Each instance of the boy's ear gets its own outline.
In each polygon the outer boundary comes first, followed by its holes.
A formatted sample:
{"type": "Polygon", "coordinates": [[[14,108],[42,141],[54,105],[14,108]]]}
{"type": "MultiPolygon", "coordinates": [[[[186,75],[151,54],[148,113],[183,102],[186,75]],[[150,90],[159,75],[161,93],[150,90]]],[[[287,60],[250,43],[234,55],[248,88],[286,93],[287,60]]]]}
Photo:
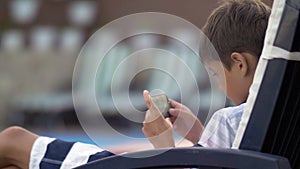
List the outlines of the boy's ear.
{"type": "Polygon", "coordinates": [[[248,74],[249,70],[249,64],[246,56],[241,53],[235,52],[234,51],[231,55],[232,62],[234,63],[231,65],[236,67],[234,68],[240,72],[242,76],[246,76],[248,74]]]}

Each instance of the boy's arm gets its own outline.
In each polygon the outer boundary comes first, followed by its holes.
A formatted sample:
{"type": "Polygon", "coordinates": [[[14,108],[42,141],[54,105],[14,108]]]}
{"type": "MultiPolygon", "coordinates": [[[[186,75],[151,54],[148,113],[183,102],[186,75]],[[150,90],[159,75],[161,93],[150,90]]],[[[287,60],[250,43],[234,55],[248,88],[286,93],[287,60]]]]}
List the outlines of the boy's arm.
{"type": "Polygon", "coordinates": [[[173,100],[171,100],[171,105],[173,107],[169,109],[170,119],[173,125],[174,130],[180,135],[194,144],[194,145],[198,143],[199,140],[204,129],[203,125],[202,124],[198,118],[192,113],[190,109],[180,103],[173,100]]]}

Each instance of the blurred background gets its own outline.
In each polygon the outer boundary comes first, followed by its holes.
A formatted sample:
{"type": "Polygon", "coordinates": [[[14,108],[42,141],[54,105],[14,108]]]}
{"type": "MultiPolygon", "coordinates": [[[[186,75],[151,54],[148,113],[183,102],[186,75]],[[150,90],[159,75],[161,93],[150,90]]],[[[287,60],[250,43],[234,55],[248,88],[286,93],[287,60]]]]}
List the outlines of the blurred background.
{"type": "MultiPolygon", "coordinates": [[[[73,105],[71,92],[73,69],[81,48],[91,35],[104,25],[120,17],[139,12],[162,12],[172,14],[184,18],[200,28],[203,26],[209,14],[217,5],[218,0],[192,0],[186,1],[178,0],[72,0],[0,0],[0,130],[12,125],[18,125],[43,135],[53,136],[68,140],[75,140],[92,143],[84,133],[78,121],[73,105]]],[[[169,50],[181,56],[197,76],[198,89],[201,95],[201,103],[193,102],[193,95],[186,104],[190,105],[201,104],[201,108],[192,111],[199,111],[198,116],[204,124],[206,119],[210,102],[209,88],[210,84],[208,80],[206,71],[195,61],[196,56],[188,48],[168,37],[148,34],[141,36],[136,36],[125,40],[111,50],[109,59],[103,63],[101,68],[105,75],[99,75],[97,82],[101,84],[97,91],[100,99],[99,105],[105,106],[105,116],[111,123],[117,129],[138,137],[142,137],[140,130],[142,124],[131,122],[119,115],[116,109],[106,101],[111,100],[109,87],[111,83],[110,76],[116,67],[120,59],[135,51],[149,47],[159,48],[169,50]],[[187,59],[190,54],[195,56],[187,59]],[[104,92],[108,97],[103,98],[104,92]]],[[[171,98],[180,101],[180,92],[175,84],[169,76],[163,73],[149,70],[137,74],[130,84],[130,100],[137,109],[142,111],[146,110],[142,97],[142,92],[145,88],[149,90],[160,89],[167,93],[171,98]]],[[[115,143],[108,133],[104,144],[111,144],[115,143]]],[[[88,76],[88,72],[82,74],[79,83],[84,86],[84,77],[88,76]]],[[[136,64],[143,64],[151,60],[139,60],[136,64]]],[[[220,108],[221,103],[214,103],[216,109],[220,108]]],[[[186,34],[189,39],[188,32],[181,30],[180,34],[186,34]]],[[[184,80],[184,73],[180,76],[184,80]]],[[[266,2],[271,5],[271,0],[266,2]]],[[[173,64],[174,69],[178,67],[173,64]]],[[[173,31],[178,31],[175,27],[173,31]]]]}

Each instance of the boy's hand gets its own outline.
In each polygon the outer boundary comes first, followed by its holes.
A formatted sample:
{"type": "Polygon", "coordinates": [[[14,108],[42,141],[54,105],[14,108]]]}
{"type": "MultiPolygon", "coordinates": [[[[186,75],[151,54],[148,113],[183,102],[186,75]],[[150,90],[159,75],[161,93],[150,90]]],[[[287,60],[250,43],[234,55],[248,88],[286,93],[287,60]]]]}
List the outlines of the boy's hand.
{"type": "Polygon", "coordinates": [[[175,147],[175,143],[173,135],[173,131],[171,122],[167,119],[165,119],[159,111],[155,104],[152,102],[151,97],[148,91],[144,91],[144,99],[148,108],[147,112],[146,113],[145,119],[143,123],[143,127],[142,130],[145,135],[153,145],[155,148],[174,147],[175,147]]]}
{"type": "Polygon", "coordinates": [[[174,130],[180,135],[194,144],[197,144],[202,133],[204,129],[203,125],[201,123],[197,117],[192,113],[190,109],[180,103],[177,102],[173,100],[169,100],[171,101],[172,108],[169,109],[170,119],[173,125],[174,130]]]}

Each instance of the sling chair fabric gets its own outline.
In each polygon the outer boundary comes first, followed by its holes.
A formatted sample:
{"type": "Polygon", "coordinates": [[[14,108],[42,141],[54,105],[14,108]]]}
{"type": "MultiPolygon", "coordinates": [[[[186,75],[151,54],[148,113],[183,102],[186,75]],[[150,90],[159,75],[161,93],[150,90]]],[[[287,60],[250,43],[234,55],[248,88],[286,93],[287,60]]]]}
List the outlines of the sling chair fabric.
{"type": "Polygon", "coordinates": [[[154,168],[187,167],[210,168],[257,169],[300,169],[300,125],[299,121],[300,115],[300,80],[297,79],[300,75],[300,23],[299,18],[300,0],[275,0],[273,6],[270,18],[262,54],[256,71],[254,80],[238,131],[236,138],[233,145],[233,149],[214,149],[198,147],[186,148],[159,149],[129,153],[125,156],[115,156],[109,157],[92,162],[79,167],[77,169],[120,168],[154,168]]]}

